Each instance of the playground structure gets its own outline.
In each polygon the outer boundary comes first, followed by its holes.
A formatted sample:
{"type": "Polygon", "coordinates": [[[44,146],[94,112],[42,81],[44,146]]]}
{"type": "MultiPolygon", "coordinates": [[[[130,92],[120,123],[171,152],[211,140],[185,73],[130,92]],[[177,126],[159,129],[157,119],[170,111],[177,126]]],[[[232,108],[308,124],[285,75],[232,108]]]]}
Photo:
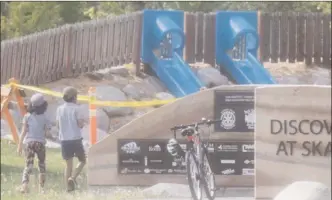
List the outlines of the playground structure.
{"type": "MultiPolygon", "coordinates": [[[[185,42],[185,35],[183,31],[184,12],[178,11],[163,11],[145,10],[143,13],[142,46],[141,56],[142,62],[150,66],[157,76],[176,97],[181,97],[198,91],[204,86],[194,74],[187,63],[183,59],[183,50],[185,42]]],[[[257,31],[257,12],[216,12],[216,18],[215,51],[216,63],[222,71],[226,71],[237,84],[274,84],[275,82],[269,73],[259,62],[257,58],[257,52],[259,44],[259,39],[257,31]],[[236,60],[229,55],[235,48],[241,46],[240,59],[236,60]]]]}

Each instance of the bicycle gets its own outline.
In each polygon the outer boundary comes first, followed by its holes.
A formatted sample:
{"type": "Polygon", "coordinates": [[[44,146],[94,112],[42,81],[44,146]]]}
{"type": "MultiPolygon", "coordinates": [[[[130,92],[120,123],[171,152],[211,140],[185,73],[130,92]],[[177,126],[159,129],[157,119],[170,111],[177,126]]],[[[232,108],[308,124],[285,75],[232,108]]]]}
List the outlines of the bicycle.
{"type": "MultiPolygon", "coordinates": [[[[222,120],[207,120],[204,118],[202,118],[202,122],[197,122],[193,124],[176,126],[171,128],[174,134],[174,139],[170,140],[167,146],[169,152],[182,158],[185,154],[185,159],[186,165],[188,182],[191,194],[194,200],[199,200],[203,199],[202,190],[203,192],[202,185],[206,194],[206,195],[209,200],[213,200],[216,194],[216,190],[215,177],[210,165],[207,154],[208,154],[208,142],[201,141],[201,135],[199,131],[199,125],[206,125],[209,127],[213,124],[220,122],[222,120]],[[193,143],[193,147],[187,150],[186,154],[184,152],[176,140],[176,132],[181,129],[181,134],[183,137],[187,137],[188,140],[193,143]],[[174,148],[176,152],[171,152],[174,148]],[[194,185],[197,187],[195,189],[194,185]]],[[[209,137],[211,133],[211,129],[209,128],[209,137]]]]}

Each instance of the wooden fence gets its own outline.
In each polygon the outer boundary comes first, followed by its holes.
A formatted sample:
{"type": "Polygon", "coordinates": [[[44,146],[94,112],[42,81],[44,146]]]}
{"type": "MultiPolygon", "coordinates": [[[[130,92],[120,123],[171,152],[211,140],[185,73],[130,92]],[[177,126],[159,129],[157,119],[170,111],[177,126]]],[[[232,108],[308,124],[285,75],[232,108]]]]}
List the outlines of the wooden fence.
{"type": "MultiPolygon", "coordinates": [[[[300,62],[304,62],[308,65],[314,64],[326,67],[331,69],[331,15],[324,15],[320,13],[259,13],[258,18],[258,31],[260,38],[259,58],[261,62],[270,62],[274,63],[281,62],[287,62],[291,63],[300,62]]],[[[185,60],[190,63],[203,62],[215,66],[215,14],[193,13],[185,13],[185,23],[186,45],[184,53],[185,60]]]]}
{"type": "Polygon", "coordinates": [[[140,53],[141,21],[142,13],[138,12],[130,15],[126,15],[113,18],[108,18],[67,25],[16,39],[1,42],[1,83],[5,83],[10,77],[14,77],[18,79],[23,83],[36,85],[57,80],[64,78],[76,76],[85,72],[92,71],[113,66],[122,65],[126,63],[140,63],[140,53]]]}
{"type": "MultiPolygon", "coordinates": [[[[16,39],[8,40],[1,42],[1,83],[5,83],[10,77],[15,77],[23,83],[36,85],[57,80],[63,78],[76,76],[86,72],[133,62],[138,68],[140,64],[140,58],[142,11],[133,14],[67,25],[16,39]]],[[[263,62],[304,62],[309,65],[313,63],[331,68],[331,15],[323,15],[319,13],[259,13],[258,27],[260,38],[259,58],[263,62]]],[[[185,26],[186,42],[184,52],[184,58],[188,63],[204,62],[215,66],[215,13],[185,13],[185,26]]]]}

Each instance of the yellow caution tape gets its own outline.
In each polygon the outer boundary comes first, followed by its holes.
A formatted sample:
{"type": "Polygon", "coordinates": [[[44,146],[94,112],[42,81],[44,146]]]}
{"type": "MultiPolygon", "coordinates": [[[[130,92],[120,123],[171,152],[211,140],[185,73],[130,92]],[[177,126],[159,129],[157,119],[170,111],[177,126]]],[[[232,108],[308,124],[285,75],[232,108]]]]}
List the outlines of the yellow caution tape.
{"type": "MultiPolygon", "coordinates": [[[[78,95],[78,100],[81,101],[93,102],[94,105],[101,106],[123,107],[147,107],[161,105],[167,104],[176,100],[177,99],[161,100],[141,101],[107,101],[91,100],[89,96],[78,95]]],[[[62,98],[63,94],[59,92],[57,92],[47,89],[42,89],[37,87],[24,85],[13,83],[12,84],[12,85],[22,89],[30,90],[33,91],[48,95],[62,98]]]]}

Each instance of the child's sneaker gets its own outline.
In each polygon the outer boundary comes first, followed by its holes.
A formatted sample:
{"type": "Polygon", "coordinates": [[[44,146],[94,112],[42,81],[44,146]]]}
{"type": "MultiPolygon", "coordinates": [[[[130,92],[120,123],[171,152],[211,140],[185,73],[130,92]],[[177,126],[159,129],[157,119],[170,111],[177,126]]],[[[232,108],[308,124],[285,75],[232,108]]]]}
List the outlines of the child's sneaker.
{"type": "Polygon", "coordinates": [[[22,193],[28,193],[29,192],[28,185],[29,184],[24,183],[24,185],[23,183],[19,189],[19,192],[22,193]]]}
{"type": "Polygon", "coordinates": [[[67,182],[68,188],[67,187],[67,192],[70,192],[75,190],[75,186],[76,186],[75,182],[73,178],[69,178],[67,182]]]}
{"type": "Polygon", "coordinates": [[[41,194],[45,194],[45,190],[43,186],[41,184],[39,187],[39,193],[41,194]]]}

